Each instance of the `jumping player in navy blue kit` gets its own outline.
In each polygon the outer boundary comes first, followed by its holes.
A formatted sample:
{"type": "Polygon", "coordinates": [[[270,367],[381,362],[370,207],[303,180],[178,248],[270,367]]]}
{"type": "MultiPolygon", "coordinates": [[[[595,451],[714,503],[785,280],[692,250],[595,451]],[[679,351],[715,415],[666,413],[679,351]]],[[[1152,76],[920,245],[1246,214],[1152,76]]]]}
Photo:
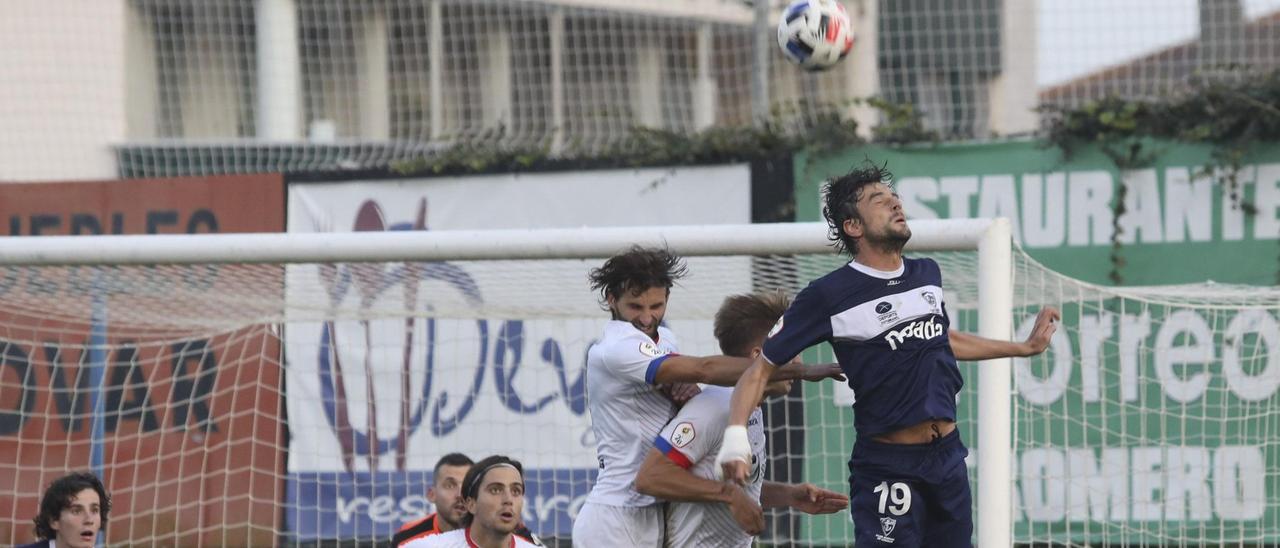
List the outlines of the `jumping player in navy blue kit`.
{"type": "Polygon", "coordinates": [[[871,164],[826,182],[824,212],[835,247],[854,256],[851,262],[803,288],[765,342],[762,353],[738,382],[732,395],[730,420],[718,459],[727,480],[742,482],[747,478],[750,449],[744,424],[759,403],[770,374],[808,347],[828,341],[855,394],[854,412],[857,435],[850,461],[850,510],[855,524],[856,546],[970,546],[972,533],[971,496],[964,459],[968,453],[956,429],[956,397],[964,383],[956,362],[1038,354],[1046,350],[1060,315],[1053,307],[1041,310],[1028,340],[1020,343],[992,340],[951,330],[939,266],[931,259],[904,258],[901,251],[911,235],[889,171],[871,164]]]}

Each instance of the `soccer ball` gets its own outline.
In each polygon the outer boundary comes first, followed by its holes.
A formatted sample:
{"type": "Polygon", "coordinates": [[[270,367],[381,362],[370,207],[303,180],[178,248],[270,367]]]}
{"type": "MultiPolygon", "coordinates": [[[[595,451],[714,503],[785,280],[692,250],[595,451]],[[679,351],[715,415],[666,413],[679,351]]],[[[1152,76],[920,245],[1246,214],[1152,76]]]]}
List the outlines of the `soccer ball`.
{"type": "Polygon", "coordinates": [[[807,70],[818,71],[829,69],[849,53],[854,45],[854,33],[844,7],[836,0],[796,0],[785,9],[778,25],[778,43],[785,57],[790,61],[807,70]]]}

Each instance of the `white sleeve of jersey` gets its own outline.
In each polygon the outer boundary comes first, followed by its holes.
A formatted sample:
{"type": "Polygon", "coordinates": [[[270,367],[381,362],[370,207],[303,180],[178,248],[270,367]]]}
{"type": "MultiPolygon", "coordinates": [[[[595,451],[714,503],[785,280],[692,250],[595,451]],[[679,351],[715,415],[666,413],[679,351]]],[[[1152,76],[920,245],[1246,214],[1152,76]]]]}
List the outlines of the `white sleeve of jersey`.
{"type": "Polygon", "coordinates": [[[653,384],[659,365],[667,354],[647,337],[637,332],[636,336],[624,337],[610,342],[601,349],[604,353],[601,363],[611,374],[635,383],[653,384]]]}
{"type": "MultiPolygon", "coordinates": [[[[459,529],[454,531],[422,537],[402,545],[403,548],[466,548],[472,545],[468,541],[464,530],[459,529]]],[[[513,534],[513,545],[519,548],[536,548],[542,545],[533,543],[513,534]]]]}
{"type": "Polygon", "coordinates": [[[447,547],[448,545],[443,538],[444,535],[438,534],[416,539],[401,545],[402,548],[440,548],[447,547]]]}
{"type": "Polygon", "coordinates": [[[704,458],[713,457],[719,450],[724,430],[727,426],[729,412],[728,401],[717,391],[709,388],[687,402],[676,415],[661,431],[655,445],[662,452],[682,467],[689,468],[704,458]],[[671,451],[679,452],[679,456],[673,455],[671,451]],[[680,462],[681,455],[687,462],[680,462]]]}

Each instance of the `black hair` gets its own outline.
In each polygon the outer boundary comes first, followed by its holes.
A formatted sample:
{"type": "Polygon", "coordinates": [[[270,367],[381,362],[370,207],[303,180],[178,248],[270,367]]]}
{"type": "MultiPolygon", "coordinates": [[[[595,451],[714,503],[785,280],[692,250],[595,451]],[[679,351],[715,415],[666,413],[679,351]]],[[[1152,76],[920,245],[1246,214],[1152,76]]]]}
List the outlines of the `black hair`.
{"type": "Polygon", "coordinates": [[[856,206],[866,186],[877,183],[891,184],[894,176],[887,169],[887,164],[879,165],[866,159],[860,167],[856,167],[844,175],[828,179],[823,188],[824,194],[823,215],[827,222],[829,229],[828,237],[836,249],[855,257],[858,251],[857,239],[846,234],[842,226],[848,220],[862,221],[856,206]]]}
{"type": "Polygon", "coordinates": [[[626,251],[610,258],[600,267],[590,270],[589,279],[593,290],[599,293],[601,306],[608,310],[608,297],[618,299],[626,295],[638,295],[652,288],[661,287],[669,290],[673,286],[675,281],[685,276],[687,269],[682,258],[665,248],[646,248],[636,245],[626,251]]]}
{"type": "Polygon", "coordinates": [[[438,460],[433,469],[433,473],[432,480],[433,484],[439,482],[440,469],[444,466],[471,466],[475,463],[468,457],[461,453],[454,452],[445,455],[438,460]]]}
{"type": "Polygon", "coordinates": [[[52,482],[44,492],[40,505],[40,512],[34,519],[34,532],[39,539],[55,539],[57,531],[53,529],[52,523],[58,520],[64,510],[71,506],[72,500],[79,493],[87,489],[93,489],[99,496],[100,530],[105,531],[111,507],[110,497],[101,481],[91,473],[77,472],[62,477],[52,482]]]}
{"type": "MultiPolygon", "coordinates": [[[[464,500],[473,500],[477,498],[485,475],[496,466],[507,465],[514,467],[523,480],[523,468],[520,462],[502,455],[493,455],[475,463],[464,477],[462,484],[462,496],[464,500]]],[[[474,520],[474,514],[468,512],[463,518],[463,526],[470,526],[474,520]]]]}

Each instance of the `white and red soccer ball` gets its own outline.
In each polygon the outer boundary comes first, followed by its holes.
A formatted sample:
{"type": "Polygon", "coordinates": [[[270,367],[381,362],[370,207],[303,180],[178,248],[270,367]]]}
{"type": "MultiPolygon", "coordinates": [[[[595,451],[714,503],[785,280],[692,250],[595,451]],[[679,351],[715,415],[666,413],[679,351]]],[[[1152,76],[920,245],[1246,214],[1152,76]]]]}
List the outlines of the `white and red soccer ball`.
{"type": "Polygon", "coordinates": [[[846,56],[852,49],[854,42],[854,32],[844,6],[837,0],[795,0],[783,12],[778,25],[778,43],[785,57],[805,70],[818,71],[829,69],[846,56]]]}

